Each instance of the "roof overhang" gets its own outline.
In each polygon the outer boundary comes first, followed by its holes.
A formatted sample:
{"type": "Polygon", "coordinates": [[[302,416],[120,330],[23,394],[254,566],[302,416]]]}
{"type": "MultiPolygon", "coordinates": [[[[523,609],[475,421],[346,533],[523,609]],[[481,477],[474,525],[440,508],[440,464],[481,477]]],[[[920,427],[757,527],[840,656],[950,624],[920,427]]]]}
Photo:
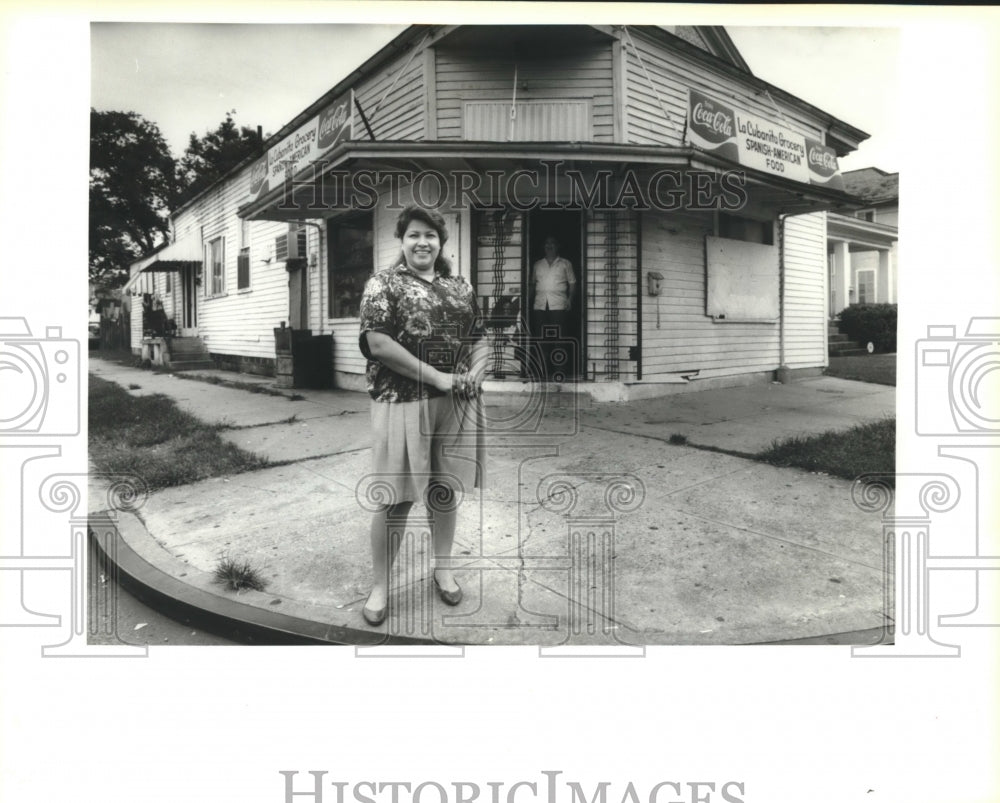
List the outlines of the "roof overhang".
{"type": "Polygon", "coordinates": [[[129,279],[122,288],[123,293],[133,286],[143,274],[161,272],[178,272],[190,268],[196,269],[201,267],[203,259],[202,244],[200,237],[188,235],[164,246],[132,263],[133,272],[129,279]]]}
{"type": "Polygon", "coordinates": [[[827,240],[847,242],[852,250],[889,250],[898,240],[898,227],[891,226],[835,213],[829,215],[827,221],[827,240]]]}
{"type": "Polygon", "coordinates": [[[603,143],[503,142],[478,142],[349,141],[340,144],[286,181],[238,209],[239,217],[254,220],[287,220],[327,218],[357,208],[345,204],[338,194],[336,177],[382,171],[385,182],[391,170],[399,182],[427,170],[447,175],[472,172],[485,175],[489,171],[545,170],[557,163],[564,169],[607,169],[622,177],[629,169],[645,175],[665,169],[679,172],[740,173],[755,202],[779,214],[796,214],[815,211],[862,209],[863,201],[842,191],[819,185],[807,184],[772,175],[690,147],[665,147],[603,143]]]}

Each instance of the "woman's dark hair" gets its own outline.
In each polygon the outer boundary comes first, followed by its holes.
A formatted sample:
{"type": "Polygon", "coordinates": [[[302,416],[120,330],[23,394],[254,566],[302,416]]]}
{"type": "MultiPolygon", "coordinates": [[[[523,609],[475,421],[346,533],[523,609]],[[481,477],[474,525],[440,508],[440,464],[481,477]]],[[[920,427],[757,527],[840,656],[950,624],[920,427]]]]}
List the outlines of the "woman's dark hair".
{"type": "MultiPolygon", "coordinates": [[[[397,219],[395,230],[395,237],[401,241],[405,233],[411,223],[415,220],[419,221],[431,227],[437,232],[441,248],[434,265],[435,272],[444,277],[451,276],[451,264],[444,255],[443,247],[448,238],[448,232],[444,218],[438,212],[415,205],[409,205],[403,209],[397,219]]],[[[403,260],[402,254],[396,264],[401,264],[403,260]]]]}

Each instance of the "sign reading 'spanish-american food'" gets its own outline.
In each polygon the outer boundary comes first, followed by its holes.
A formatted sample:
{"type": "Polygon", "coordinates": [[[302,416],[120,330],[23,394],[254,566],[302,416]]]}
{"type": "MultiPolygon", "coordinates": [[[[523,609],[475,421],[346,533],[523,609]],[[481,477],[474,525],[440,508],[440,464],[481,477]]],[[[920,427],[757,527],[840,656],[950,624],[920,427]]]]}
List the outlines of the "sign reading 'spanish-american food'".
{"type": "Polygon", "coordinates": [[[690,144],[748,167],[804,183],[821,184],[843,190],[835,150],[769,120],[744,113],[696,90],[689,90],[687,139],[690,144]]]}
{"type": "Polygon", "coordinates": [[[344,140],[353,139],[352,127],[353,115],[353,92],[348,92],[298,129],[273,146],[251,167],[250,200],[254,200],[271,188],[279,186],[298,170],[318,159],[320,155],[344,140]]]}

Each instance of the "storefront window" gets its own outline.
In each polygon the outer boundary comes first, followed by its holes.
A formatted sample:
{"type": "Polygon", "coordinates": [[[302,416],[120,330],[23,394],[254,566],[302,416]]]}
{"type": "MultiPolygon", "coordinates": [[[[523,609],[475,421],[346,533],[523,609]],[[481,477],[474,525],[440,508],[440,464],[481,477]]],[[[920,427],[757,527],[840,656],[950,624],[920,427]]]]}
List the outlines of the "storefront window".
{"type": "Polygon", "coordinates": [[[373,213],[367,213],[346,219],[330,222],[329,303],[330,318],[358,318],[361,298],[367,279],[373,274],[374,253],[373,213]]]}

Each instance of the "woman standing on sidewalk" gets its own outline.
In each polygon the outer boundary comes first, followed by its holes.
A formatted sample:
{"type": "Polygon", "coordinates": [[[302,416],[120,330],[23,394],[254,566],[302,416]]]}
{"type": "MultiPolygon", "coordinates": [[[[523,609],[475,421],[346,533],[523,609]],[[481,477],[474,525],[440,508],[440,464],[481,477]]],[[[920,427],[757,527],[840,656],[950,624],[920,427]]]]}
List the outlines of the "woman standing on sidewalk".
{"type": "Polygon", "coordinates": [[[398,551],[404,523],[414,501],[424,500],[430,520],[435,561],[433,577],[439,596],[449,605],[458,605],[463,595],[450,566],[458,506],[465,491],[481,486],[483,466],[481,383],[486,364],[486,346],[473,290],[464,278],[451,275],[450,265],[440,251],[449,237],[443,218],[436,212],[409,205],[398,217],[394,234],[401,242],[401,255],[388,269],[378,272],[367,282],[360,308],[360,349],[368,360],[366,378],[372,401],[373,481],[388,500],[374,514],[370,530],[374,584],[361,614],[369,624],[378,625],[386,618],[389,601],[389,571],[398,551]]]}

